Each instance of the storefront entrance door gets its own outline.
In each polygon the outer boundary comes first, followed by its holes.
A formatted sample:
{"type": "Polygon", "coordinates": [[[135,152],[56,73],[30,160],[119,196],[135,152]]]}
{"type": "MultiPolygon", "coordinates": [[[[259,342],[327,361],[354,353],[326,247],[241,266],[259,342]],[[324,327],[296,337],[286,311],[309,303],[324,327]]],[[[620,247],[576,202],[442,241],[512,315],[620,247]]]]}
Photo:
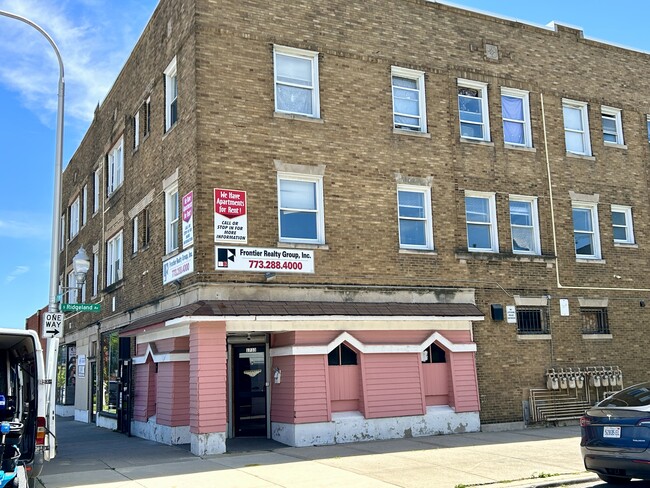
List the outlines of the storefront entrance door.
{"type": "Polygon", "coordinates": [[[266,367],[265,360],[266,348],[265,344],[232,345],[234,363],[233,374],[233,397],[235,437],[267,436],[266,380],[266,367]]]}

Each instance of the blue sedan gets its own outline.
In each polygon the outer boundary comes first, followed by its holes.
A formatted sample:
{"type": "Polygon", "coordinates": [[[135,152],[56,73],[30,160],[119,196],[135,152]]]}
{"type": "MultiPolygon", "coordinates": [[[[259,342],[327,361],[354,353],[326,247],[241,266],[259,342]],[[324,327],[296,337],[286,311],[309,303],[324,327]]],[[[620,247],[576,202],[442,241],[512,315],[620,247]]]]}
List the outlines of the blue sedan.
{"type": "Polygon", "coordinates": [[[650,381],[629,387],[603,400],[587,411],[580,421],[582,434],[581,449],[586,469],[594,472],[604,481],[611,483],[627,483],[633,478],[650,479],[650,397],[650,381]]]}

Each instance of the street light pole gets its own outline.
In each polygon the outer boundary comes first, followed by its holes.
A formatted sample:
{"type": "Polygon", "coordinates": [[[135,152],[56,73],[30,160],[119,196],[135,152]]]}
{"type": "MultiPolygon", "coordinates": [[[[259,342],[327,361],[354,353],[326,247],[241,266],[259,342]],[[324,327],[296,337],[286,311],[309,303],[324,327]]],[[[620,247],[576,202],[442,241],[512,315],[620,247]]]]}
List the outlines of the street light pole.
{"type": "Polygon", "coordinates": [[[62,199],[61,184],[63,149],[64,92],[65,91],[64,72],[64,65],[58,48],[53,40],[47,32],[38,25],[26,18],[6,11],[0,10],[0,15],[18,20],[31,26],[43,35],[48,41],[52,47],[57,57],[59,66],[58,97],[57,122],[56,133],[56,147],[54,181],[51,256],[49,298],[48,312],[58,312],[59,307],[57,302],[58,286],[59,256],[59,245],[61,229],[59,219],[62,199]]]}

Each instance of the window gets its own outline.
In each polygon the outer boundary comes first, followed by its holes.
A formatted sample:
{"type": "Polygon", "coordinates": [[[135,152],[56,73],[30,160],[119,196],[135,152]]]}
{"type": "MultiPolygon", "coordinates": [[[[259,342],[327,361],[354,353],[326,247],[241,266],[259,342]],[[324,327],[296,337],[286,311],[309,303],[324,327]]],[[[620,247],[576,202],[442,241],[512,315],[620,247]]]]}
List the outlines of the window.
{"type": "Polygon", "coordinates": [[[140,137],[140,116],[139,112],[136,112],[133,118],[133,133],[134,131],[133,148],[134,150],[138,148],[139,147],[140,137]]]}
{"type": "Polygon", "coordinates": [[[84,186],[82,190],[82,217],[81,224],[82,226],[86,224],[87,222],[87,213],[88,215],[87,209],[88,185],[84,185],[84,186]]]}
{"type": "Polygon", "coordinates": [[[598,228],[597,205],[585,203],[583,204],[574,202],[572,208],[574,231],[575,252],[577,258],[592,259],[600,259],[600,244],[598,228]]]}
{"type": "Polygon", "coordinates": [[[421,354],[421,363],[446,363],[446,355],[445,351],[436,344],[432,342],[421,354]]]}
{"type": "Polygon", "coordinates": [[[98,252],[93,252],[93,284],[92,293],[94,297],[98,294],[99,284],[99,259],[98,252]]]}
{"type": "Polygon", "coordinates": [[[463,138],[486,141],[490,141],[489,126],[488,107],[487,84],[468,80],[458,79],[458,100],[459,114],[461,137],[463,138]]]}
{"type": "Polygon", "coordinates": [[[166,241],[166,254],[170,253],[179,248],[179,220],[180,215],[179,204],[179,195],[177,185],[173,185],[165,190],[165,219],[166,241]]]}
{"type": "Polygon", "coordinates": [[[69,238],[71,239],[75,237],[79,233],[80,225],[80,201],[78,196],[69,208],[69,220],[70,224],[69,229],[69,238]]]}
{"type": "Polygon", "coordinates": [[[619,109],[609,107],[601,106],[602,124],[604,142],[606,143],[622,145],[624,144],[622,127],[621,110],[619,109]]]}
{"type": "Polygon", "coordinates": [[[118,372],[119,362],[119,336],[117,332],[101,334],[101,383],[102,389],[101,400],[101,411],[114,414],[117,413],[117,409],[119,394],[118,372]]]}
{"type": "Polygon", "coordinates": [[[145,208],[141,213],[141,224],[142,228],[141,233],[141,248],[145,248],[148,246],[150,239],[150,228],[149,209],[145,208]]]}
{"type": "Polygon", "coordinates": [[[324,232],[323,198],[322,187],[322,177],[312,177],[301,175],[282,175],[278,174],[279,223],[279,229],[280,241],[287,242],[296,242],[324,244],[324,232]]]}
{"type": "Polygon", "coordinates": [[[466,192],[465,200],[468,250],[478,252],[499,252],[496,219],[496,214],[495,195],[492,193],[474,192],[466,192]]]}
{"type": "Polygon", "coordinates": [[[68,275],[67,284],[68,289],[67,292],[67,299],[68,303],[73,304],[78,303],[78,291],[76,278],[75,274],[72,270],[68,275]]]}
{"type": "Polygon", "coordinates": [[[563,110],[566,152],[581,155],[591,156],[591,152],[587,108],[587,103],[563,99],[563,110]]]}
{"type": "Polygon", "coordinates": [[[320,118],[318,76],[318,53],[309,51],[279,46],[274,46],[275,111],[285,113],[302,115],[316,118],[320,118]]]}
{"type": "Polygon", "coordinates": [[[93,186],[94,184],[93,190],[94,194],[93,195],[93,214],[99,210],[100,194],[100,176],[101,168],[94,171],[93,186]]]}
{"type": "Polygon", "coordinates": [[[398,204],[399,236],[400,247],[414,249],[433,249],[430,193],[430,189],[420,187],[400,185],[397,190],[398,204]]]}
{"type": "Polygon", "coordinates": [[[66,239],[65,228],[66,218],[65,214],[63,214],[60,219],[60,230],[59,243],[59,247],[61,251],[64,250],[65,246],[66,239]]]}
{"type": "Polygon", "coordinates": [[[528,254],[539,255],[541,251],[539,231],[539,225],[537,209],[537,198],[532,197],[514,196],[511,195],[509,204],[510,210],[510,221],[511,227],[512,249],[513,253],[528,254]]]}
{"type": "Polygon", "coordinates": [[[174,58],[164,72],[165,88],[165,131],[167,132],[178,121],[178,109],[177,105],[178,89],[177,71],[176,58],[174,58]]]}
{"type": "Polygon", "coordinates": [[[132,225],[132,253],[135,254],[138,252],[139,237],[138,236],[138,217],[137,215],[133,218],[132,225]]]}
{"type": "Polygon", "coordinates": [[[614,243],[632,244],[635,242],[634,239],[632,215],[632,211],[631,207],[618,205],[612,205],[611,207],[614,243]]]}
{"type": "Polygon", "coordinates": [[[501,92],[502,117],[503,121],[504,143],[525,147],[532,147],[529,101],[529,93],[525,91],[502,87],[501,92]]]}
{"type": "Polygon", "coordinates": [[[149,136],[150,131],[150,117],[151,113],[150,98],[147,98],[143,105],[143,137],[149,136]]]}
{"type": "Polygon", "coordinates": [[[648,140],[650,143],[650,115],[647,115],[647,134],[648,140]]]}
{"type": "Polygon", "coordinates": [[[424,84],[424,73],[422,72],[393,66],[391,69],[393,106],[393,110],[394,128],[399,129],[422,132],[427,132],[426,117],[426,110],[424,84]]]}
{"type": "Polygon", "coordinates": [[[123,138],[121,138],[110,151],[108,155],[108,162],[107,175],[108,179],[107,184],[107,195],[110,195],[121,186],[123,179],[124,158],[123,151],[123,138]]]}
{"type": "Polygon", "coordinates": [[[580,308],[583,324],[582,334],[610,334],[607,311],[606,307],[601,308],[580,308]]]}
{"type": "Polygon", "coordinates": [[[357,365],[357,354],[350,347],[345,344],[340,344],[328,354],[328,366],[357,365]]]}
{"type": "Polygon", "coordinates": [[[517,329],[517,334],[549,334],[549,316],[547,308],[516,307],[517,329]]]}
{"type": "Polygon", "coordinates": [[[110,239],[107,243],[107,257],[106,255],[107,265],[106,286],[109,286],[117,282],[122,279],[123,236],[123,232],[121,230],[119,233],[110,239]]]}

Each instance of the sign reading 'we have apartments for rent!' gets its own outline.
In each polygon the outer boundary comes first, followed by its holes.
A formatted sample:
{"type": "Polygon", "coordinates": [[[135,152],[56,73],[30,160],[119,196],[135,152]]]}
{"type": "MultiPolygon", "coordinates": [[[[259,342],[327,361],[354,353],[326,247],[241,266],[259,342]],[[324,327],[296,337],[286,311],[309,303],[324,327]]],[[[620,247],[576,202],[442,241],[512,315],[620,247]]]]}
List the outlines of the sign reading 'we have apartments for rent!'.
{"type": "Polygon", "coordinates": [[[214,230],[215,242],[222,242],[243,244],[247,244],[247,204],[245,191],[218,188],[214,188],[214,210],[215,214],[214,223],[214,230]]]}

